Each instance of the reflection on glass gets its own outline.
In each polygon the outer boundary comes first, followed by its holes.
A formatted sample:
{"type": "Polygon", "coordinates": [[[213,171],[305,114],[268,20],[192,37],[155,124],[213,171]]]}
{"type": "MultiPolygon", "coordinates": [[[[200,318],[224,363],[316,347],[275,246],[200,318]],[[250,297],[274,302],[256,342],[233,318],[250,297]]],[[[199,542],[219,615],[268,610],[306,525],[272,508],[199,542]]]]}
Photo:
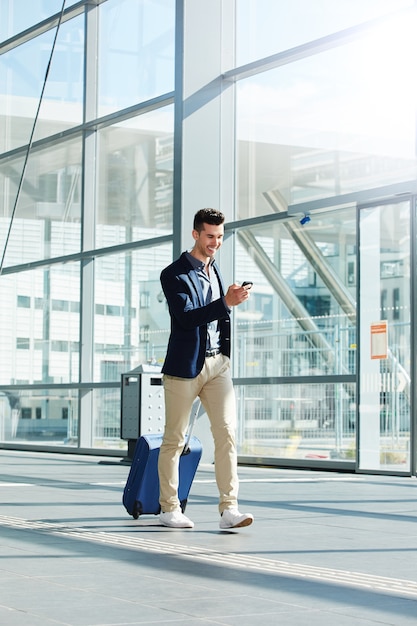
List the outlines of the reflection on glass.
{"type": "Polygon", "coordinates": [[[292,204],[340,195],[365,189],[415,179],[417,172],[417,162],[415,154],[415,113],[417,98],[416,83],[409,80],[416,53],[416,16],[414,12],[406,18],[377,28],[352,43],[332,49],[241,81],[237,84],[237,110],[238,197],[239,219],[277,211],[276,204],[283,210],[292,204]],[[394,37],[396,43],[387,47],[386,42],[394,37]],[[270,194],[275,195],[275,203],[270,201],[270,194]]]}
{"type": "Polygon", "coordinates": [[[345,460],[355,460],[355,410],[356,402],[354,390],[347,385],[326,383],[328,384],[308,384],[256,385],[235,386],[239,411],[238,430],[238,455],[273,458],[345,460]]]}
{"type": "MultiPolygon", "coordinates": [[[[21,1],[20,3],[15,0],[0,0],[0,40],[5,40],[48,18],[60,12],[62,8],[63,0],[49,0],[46,2],[43,0],[32,0],[29,2],[24,2],[24,9],[21,1]]],[[[65,0],[65,9],[79,1],[77,0],[65,0]]]]}
{"type": "Polygon", "coordinates": [[[2,304],[2,323],[0,327],[0,342],[2,346],[3,356],[8,355],[8,359],[2,358],[0,365],[0,384],[66,383],[78,381],[79,349],[79,308],[80,296],[79,263],[69,263],[65,265],[39,269],[1,277],[0,292],[2,304]]]}
{"type": "Polygon", "coordinates": [[[172,232],[173,178],[173,107],[169,106],[134,118],[99,132],[100,157],[98,209],[96,236],[96,247],[107,246],[159,236],[172,232]]]}
{"type": "Polygon", "coordinates": [[[78,440],[78,392],[70,389],[44,389],[0,391],[0,440],[4,442],[19,443],[47,444],[71,446],[77,446],[78,440]]]}
{"type": "Polygon", "coordinates": [[[99,108],[98,115],[102,116],[174,90],[175,1],[169,0],[149,0],[145,2],[136,0],[110,0],[101,4],[99,8],[100,16],[99,85],[99,108]]]}
{"type": "MultiPolygon", "coordinates": [[[[83,111],[84,83],[84,15],[79,16],[61,24],[51,60],[50,67],[34,136],[35,141],[47,136],[53,135],[71,127],[82,123],[83,111]]],[[[46,67],[49,62],[50,51],[44,51],[40,48],[40,60],[46,67]]]]}
{"type": "Polygon", "coordinates": [[[162,293],[159,278],[161,270],[172,261],[171,245],[165,245],[97,259],[95,275],[95,335],[94,382],[119,381],[121,374],[127,372],[141,364],[148,363],[162,364],[165,354],[169,331],[169,318],[166,303],[162,293]]]}
{"type": "Polygon", "coordinates": [[[239,282],[249,277],[254,282],[248,302],[235,310],[237,352],[234,358],[235,377],[269,376],[290,376],[326,374],[354,374],[355,367],[356,304],[355,300],[356,280],[354,265],[356,244],[355,208],[313,216],[310,222],[303,226],[295,219],[275,222],[237,231],[236,260],[236,277],[239,282]]]}
{"type": "Polygon", "coordinates": [[[346,2],[334,2],[334,0],[322,0],[315,2],[308,0],[272,0],[239,0],[236,5],[237,21],[237,65],[241,65],[282,51],[378,17],[390,14],[413,5],[413,0],[390,0],[382,2],[378,0],[350,0],[346,2]]]}
{"type": "MultiPolygon", "coordinates": [[[[51,146],[32,153],[29,158],[27,167],[11,229],[5,257],[5,267],[76,252],[80,252],[81,188],[81,172],[82,148],[80,139],[65,142],[57,146],[51,146]]],[[[8,162],[3,168],[0,164],[0,187],[3,193],[5,214],[0,218],[1,240],[4,245],[17,195],[22,165],[22,158],[8,162]]]]}
{"type": "MultiPolygon", "coordinates": [[[[0,116],[0,153],[28,144],[32,132],[56,30],[52,29],[34,39],[30,40],[0,56],[0,92],[4,102],[0,116]]],[[[62,24],[51,62],[50,70],[34,135],[35,140],[55,134],[82,122],[83,106],[83,42],[84,36],[83,17],[81,16],[62,24]]]]}

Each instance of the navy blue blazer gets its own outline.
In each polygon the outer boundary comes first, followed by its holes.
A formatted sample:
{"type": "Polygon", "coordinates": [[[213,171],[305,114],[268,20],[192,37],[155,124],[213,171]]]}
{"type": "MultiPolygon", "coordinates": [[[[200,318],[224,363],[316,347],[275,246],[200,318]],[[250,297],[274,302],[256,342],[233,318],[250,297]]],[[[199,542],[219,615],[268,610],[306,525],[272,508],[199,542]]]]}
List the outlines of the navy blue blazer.
{"type": "Polygon", "coordinates": [[[221,297],[205,305],[203,299],[203,293],[197,273],[187,258],[186,253],[182,253],[180,257],[161,272],[160,280],[168,305],[171,321],[171,331],[165,360],[162,369],[162,373],[183,378],[194,378],[201,372],[204,363],[207,337],[207,324],[215,320],[219,320],[220,340],[220,349],[223,354],[230,357],[230,311],[224,300],[224,285],[218,267],[214,261],[212,268],[218,275],[221,297]]]}

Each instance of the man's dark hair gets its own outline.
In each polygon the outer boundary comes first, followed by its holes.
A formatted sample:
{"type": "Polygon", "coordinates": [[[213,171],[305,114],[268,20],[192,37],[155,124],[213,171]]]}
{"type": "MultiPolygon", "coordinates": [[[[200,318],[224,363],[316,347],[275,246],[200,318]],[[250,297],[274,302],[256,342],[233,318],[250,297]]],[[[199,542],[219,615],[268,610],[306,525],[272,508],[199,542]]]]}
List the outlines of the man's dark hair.
{"type": "Polygon", "coordinates": [[[193,229],[200,233],[204,228],[204,224],[219,225],[223,224],[225,220],[225,216],[219,211],[211,208],[205,208],[201,209],[196,213],[194,218],[193,229]]]}

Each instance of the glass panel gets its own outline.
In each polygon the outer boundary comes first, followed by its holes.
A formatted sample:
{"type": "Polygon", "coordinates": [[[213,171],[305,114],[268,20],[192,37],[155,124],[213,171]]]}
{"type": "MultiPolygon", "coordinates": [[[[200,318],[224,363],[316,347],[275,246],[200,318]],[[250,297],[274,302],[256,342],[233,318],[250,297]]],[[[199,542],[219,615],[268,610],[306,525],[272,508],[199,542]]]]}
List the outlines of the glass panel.
{"type": "MultiPolygon", "coordinates": [[[[84,71],[84,15],[79,16],[61,24],[50,67],[34,136],[35,141],[47,136],[59,133],[68,128],[81,124],[83,119],[84,71]]],[[[40,63],[46,68],[49,61],[50,50],[40,50],[40,63]]]]}
{"type": "Polygon", "coordinates": [[[416,12],[411,16],[374,29],[372,33],[355,42],[324,52],[239,82],[237,88],[238,218],[245,218],[273,212],[286,209],[288,205],[415,179],[417,175],[415,149],[417,88],[415,82],[410,80],[416,55],[416,12]],[[275,204],[270,202],[270,193],[275,195],[275,204]]]}
{"type": "Polygon", "coordinates": [[[46,389],[0,391],[0,440],[4,442],[63,445],[68,446],[77,446],[78,440],[78,391],[69,389],[46,389]]]}
{"type": "Polygon", "coordinates": [[[174,90],[175,1],[169,0],[109,0],[99,6],[100,15],[99,62],[99,117],[116,111],[174,90]]]}
{"type": "MultiPolygon", "coordinates": [[[[55,34],[54,29],[19,46],[0,56],[0,96],[2,104],[0,119],[0,152],[5,152],[28,143],[31,135],[37,111],[55,34]]],[[[65,23],[61,26],[51,65],[34,138],[36,140],[62,131],[70,127],[81,124],[83,112],[83,51],[84,27],[83,17],[81,16],[65,23]]]]}
{"type": "Polygon", "coordinates": [[[101,131],[99,135],[100,155],[100,178],[98,198],[98,214],[96,234],[96,247],[108,246],[160,236],[172,232],[173,178],[173,107],[168,106],[148,114],[139,116],[101,131]]]}
{"type": "MultiPolygon", "coordinates": [[[[0,40],[5,40],[48,18],[60,12],[62,8],[63,0],[34,0],[27,1],[23,0],[18,1],[14,0],[0,0],[0,40]]],[[[65,0],[65,9],[79,1],[77,0],[65,0]]]]}
{"type": "Polygon", "coordinates": [[[356,223],[355,208],[330,213],[314,215],[309,223],[303,225],[296,219],[272,222],[237,231],[235,273],[238,282],[250,279],[254,282],[248,302],[238,307],[234,313],[237,352],[234,359],[234,377],[271,376],[288,376],[326,374],[353,374],[355,370],[355,338],[356,326],[355,277],[356,223]]]}
{"type": "Polygon", "coordinates": [[[93,390],[93,447],[101,449],[114,449],[127,450],[127,441],[120,440],[120,387],[117,388],[97,389],[93,390]]]}
{"type": "Polygon", "coordinates": [[[308,0],[242,0],[236,3],[237,25],[237,65],[241,65],[305,43],[371,19],[380,17],[414,5],[414,0],[337,0],[322,0],[314,2],[308,0]]]}
{"type": "Polygon", "coordinates": [[[165,355],[169,332],[169,317],[159,278],[161,270],[172,261],[171,244],[96,259],[95,280],[95,337],[94,382],[120,381],[120,375],[144,363],[153,363],[162,364],[165,355]]]}
{"type": "Polygon", "coordinates": [[[69,263],[64,265],[38,269],[11,275],[2,275],[0,282],[0,297],[2,304],[2,322],[0,326],[0,342],[3,357],[0,362],[0,384],[66,383],[78,381],[79,347],[79,310],[80,294],[79,263],[69,263]]]}
{"type": "Polygon", "coordinates": [[[322,384],[243,385],[235,387],[237,398],[239,415],[238,424],[238,454],[242,456],[252,456],[268,458],[347,460],[355,461],[355,400],[354,389],[347,385],[326,383],[322,384]]]}
{"type": "MultiPolygon", "coordinates": [[[[11,266],[42,259],[80,251],[81,177],[82,145],[79,138],[54,146],[49,146],[31,154],[26,171],[8,241],[4,266],[11,266]]],[[[0,240],[3,249],[9,229],[10,219],[16,200],[23,163],[20,157],[0,164],[0,190],[4,200],[2,216],[0,220],[0,240]]]]}
{"type": "Polygon", "coordinates": [[[360,215],[360,306],[361,313],[360,330],[360,398],[359,461],[361,469],[409,471],[410,462],[409,452],[410,446],[411,351],[410,306],[410,206],[408,201],[396,204],[362,209],[360,215]]]}

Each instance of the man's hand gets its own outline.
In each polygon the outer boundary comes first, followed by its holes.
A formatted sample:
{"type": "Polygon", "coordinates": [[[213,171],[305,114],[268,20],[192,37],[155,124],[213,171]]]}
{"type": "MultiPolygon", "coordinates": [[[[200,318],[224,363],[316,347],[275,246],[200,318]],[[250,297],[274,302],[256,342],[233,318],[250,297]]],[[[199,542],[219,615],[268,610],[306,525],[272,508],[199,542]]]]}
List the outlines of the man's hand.
{"type": "Polygon", "coordinates": [[[230,308],[238,305],[245,301],[249,298],[249,288],[245,287],[235,284],[233,284],[228,287],[227,293],[225,295],[225,301],[226,305],[230,308]]]}

